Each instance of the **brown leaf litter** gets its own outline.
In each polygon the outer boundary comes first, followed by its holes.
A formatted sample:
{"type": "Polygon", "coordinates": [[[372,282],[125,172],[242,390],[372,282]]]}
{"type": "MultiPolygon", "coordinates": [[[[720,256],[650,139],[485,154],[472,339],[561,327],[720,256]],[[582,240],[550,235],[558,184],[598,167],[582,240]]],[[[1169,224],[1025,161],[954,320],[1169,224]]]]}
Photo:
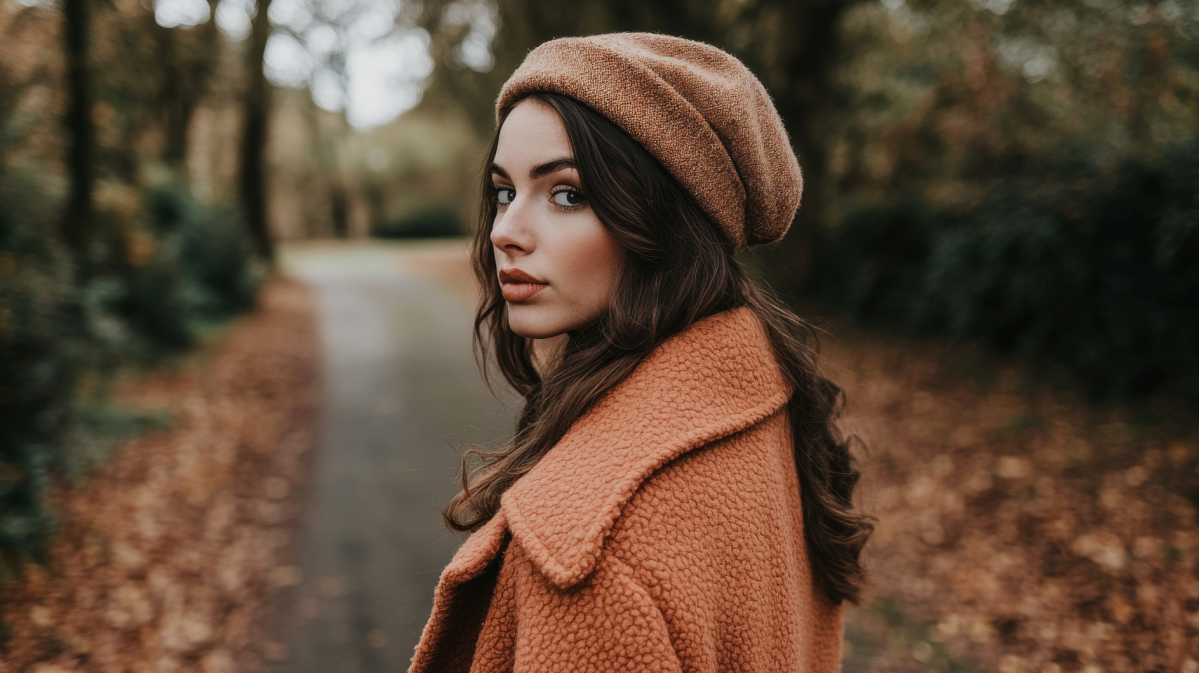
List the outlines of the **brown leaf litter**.
{"type": "Polygon", "coordinates": [[[1105,407],[1088,402],[1031,365],[988,356],[970,347],[853,333],[827,349],[834,375],[846,387],[851,405],[844,425],[863,439],[861,492],[865,508],[881,519],[865,555],[875,580],[866,606],[848,613],[846,671],[996,670],[1002,673],[1099,673],[1109,671],[1199,673],[1199,534],[1195,506],[1199,499],[1199,421],[1168,401],[1105,407]]]}

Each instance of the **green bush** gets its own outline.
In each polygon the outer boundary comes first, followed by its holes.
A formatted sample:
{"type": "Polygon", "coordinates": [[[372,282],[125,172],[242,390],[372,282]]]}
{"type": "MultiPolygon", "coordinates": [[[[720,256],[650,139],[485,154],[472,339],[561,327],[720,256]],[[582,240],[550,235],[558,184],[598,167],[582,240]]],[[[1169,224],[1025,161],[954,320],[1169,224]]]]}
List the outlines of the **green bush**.
{"type": "Polygon", "coordinates": [[[135,340],[129,346],[152,360],[191,346],[206,324],[221,321],[248,309],[253,305],[264,271],[255,260],[247,230],[235,209],[205,207],[176,186],[163,186],[150,191],[145,198],[144,226],[154,243],[148,258],[118,265],[112,279],[118,287],[113,293],[113,309],[129,327],[135,340]]]}
{"type": "Polygon", "coordinates": [[[916,333],[935,333],[980,340],[1002,351],[1049,359],[1064,364],[1098,399],[1115,399],[1162,390],[1176,390],[1199,402],[1199,189],[1199,145],[1190,143],[1155,161],[1129,161],[1109,177],[1084,173],[1054,185],[1019,184],[1008,187],[968,213],[927,212],[912,203],[864,209],[850,216],[833,235],[820,288],[823,300],[868,322],[901,325],[916,333]]]}

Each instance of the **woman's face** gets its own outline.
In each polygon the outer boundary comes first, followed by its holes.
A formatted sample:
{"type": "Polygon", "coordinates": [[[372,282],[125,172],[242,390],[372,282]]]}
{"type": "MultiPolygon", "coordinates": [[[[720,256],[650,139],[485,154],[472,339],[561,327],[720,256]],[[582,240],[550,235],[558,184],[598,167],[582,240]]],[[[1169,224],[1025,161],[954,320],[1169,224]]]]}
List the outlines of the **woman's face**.
{"type": "Polygon", "coordinates": [[[552,337],[581,327],[602,315],[614,290],[622,256],[621,248],[596,216],[582,192],[565,127],[556,112],[537,99],[527,99],[513,108],[501,127],[495,157],[490,170],[497,210],[490,236],[511,330],[521,337],[540,339],[552,337]]]}

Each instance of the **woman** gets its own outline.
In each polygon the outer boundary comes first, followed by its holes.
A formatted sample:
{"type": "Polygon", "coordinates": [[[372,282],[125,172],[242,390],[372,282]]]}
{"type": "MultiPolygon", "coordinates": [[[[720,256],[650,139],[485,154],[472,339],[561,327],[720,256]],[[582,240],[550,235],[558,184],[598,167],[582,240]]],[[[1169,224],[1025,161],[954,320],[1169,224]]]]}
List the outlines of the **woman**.
{"type": "Polygon", "coordinates": [[[839,671],[843,601],[856,601],[864,577],[858,558],[873,525],[851,502],[857,478],[848,447],[833,424],[843,396],[819,371],[810,328],[760,290],[732,257],[743,245],[777,240],[785,233],[798,205],[802,181],[784,129],[763,87],[738,60],[708,45],[652,34],[617,34],[547,42],[532,52],[500,92],[474,263],[483,294],[476,320],[476,342],[525,400],[512,441],[497,452],[485,452],[444,514],[450,528],[474,531],[444,571],[411,671],[839,671]],[[535,356],[534,341],[567,334],[565,345],[542,363],[535,356]]]}

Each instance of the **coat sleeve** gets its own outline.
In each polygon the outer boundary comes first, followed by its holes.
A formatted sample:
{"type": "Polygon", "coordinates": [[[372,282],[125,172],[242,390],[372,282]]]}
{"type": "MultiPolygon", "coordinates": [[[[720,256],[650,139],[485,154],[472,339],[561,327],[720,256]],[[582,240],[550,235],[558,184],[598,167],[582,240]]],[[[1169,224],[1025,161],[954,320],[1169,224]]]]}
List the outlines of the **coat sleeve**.
{"type": "Polygon", "coordinates": [[[643,586],[635,580],[629,568],[612,556],[605,555],[593,574],[577,586],[564,590],[557,588],[526,559],[520,559],[525,566],[518,571],[515,661],[514,673],[557,673],[564,670],[582,673],[638,672],[681,673],[679,661],[672,647],[664,618],[643,586]]]}

